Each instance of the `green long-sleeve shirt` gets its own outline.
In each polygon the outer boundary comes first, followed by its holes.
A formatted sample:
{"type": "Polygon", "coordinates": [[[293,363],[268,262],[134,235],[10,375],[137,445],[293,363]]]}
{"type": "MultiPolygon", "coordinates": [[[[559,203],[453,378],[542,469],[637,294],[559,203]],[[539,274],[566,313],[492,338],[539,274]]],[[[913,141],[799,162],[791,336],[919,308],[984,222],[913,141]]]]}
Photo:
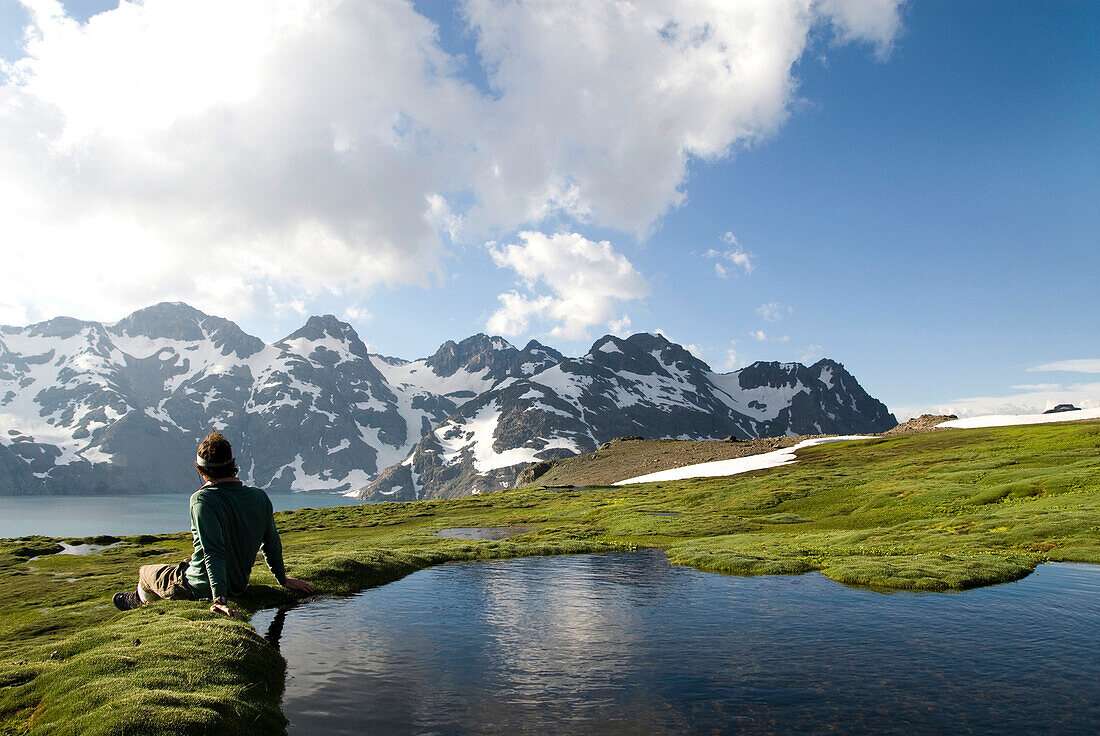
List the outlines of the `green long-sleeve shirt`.
{"type": "Polygon", "coordinates": [[[286,576],[280,540],[274,521],[271,501],[263,490],[243,485],[239,480],[205,486],[194,493],[190,500],[191,529],[193,537],[194,551],[185,575],[189,589],[199,598],[236,597],[244,594],[257,553],[262,550],[267,564],[280,584],[285,584],[286,576]]]}

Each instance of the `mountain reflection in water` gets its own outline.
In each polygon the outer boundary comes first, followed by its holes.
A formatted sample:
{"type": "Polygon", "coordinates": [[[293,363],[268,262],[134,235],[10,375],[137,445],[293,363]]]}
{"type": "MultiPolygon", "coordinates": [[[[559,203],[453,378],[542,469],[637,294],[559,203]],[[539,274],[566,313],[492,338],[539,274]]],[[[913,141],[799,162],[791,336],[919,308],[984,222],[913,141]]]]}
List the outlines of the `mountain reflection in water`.
{"type": "Polygon", "coordinates": [[[1045,565],[1023,581],[955,594],[883,594],[842,587],[817,574],[788,577],[731,578],[668,565],[659,551],[454,564],[433,568],[349,598],[324,600],[286,610],[259,612],[252,623],[280,645],[289,667],[284,705],[292,734],[699,733],[1096,734],[1100,729],[1100,566],[1045,565]]]}

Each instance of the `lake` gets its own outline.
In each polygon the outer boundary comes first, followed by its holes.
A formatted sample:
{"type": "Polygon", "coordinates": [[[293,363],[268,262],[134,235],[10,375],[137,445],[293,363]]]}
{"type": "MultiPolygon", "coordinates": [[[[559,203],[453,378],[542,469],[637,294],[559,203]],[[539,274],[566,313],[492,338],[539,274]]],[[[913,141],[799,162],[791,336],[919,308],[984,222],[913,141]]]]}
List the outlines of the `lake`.
{"type": "Polygon", "coordinates": [[[821,575],[730,577],[669,565],[660,551],[445,564],[348,598],[323,600],[277,612],[263,610],[252,619],[258,631],[277,643],[289,664],[284,706],[293,734],[679,734],[683,733],[1018,734],[1096,734],[1100,724],[1100,567],[1074,564],[1044,565],[1023,581],[953,594],[886,594],[842,587],[821,575]]]}
{"type": "MultiPolygon", "coordinates": [[[[128,535],[185,532],[190,528],[189,505],[189,493],[103,496],[0,496],[0,538],[17,537],[36,534],[54,537],[81,537],[101,535],[128,535]]],[[[317,492],[283,493],[268,492],[275,511],[354,505],[364,502],[334,493],[317,492]]]]}

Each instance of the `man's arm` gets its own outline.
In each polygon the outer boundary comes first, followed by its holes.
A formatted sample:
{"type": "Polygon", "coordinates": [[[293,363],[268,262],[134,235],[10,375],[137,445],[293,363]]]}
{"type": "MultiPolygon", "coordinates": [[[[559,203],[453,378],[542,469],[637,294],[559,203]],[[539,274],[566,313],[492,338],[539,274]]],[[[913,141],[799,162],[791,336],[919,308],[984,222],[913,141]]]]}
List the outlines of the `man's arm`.
{"type": "Polygon", "coordinates": [[[268,526],[261,544],[261,551],[269,568],[280,585],[286,586],[287,577],[282,552],[281,540],[273,518],[269,512],[268,526]]]}
{"type": "Polygon", "coordinates": [[[287,576],[283,559],[281,541],[273,517],[269,513],[269,523],[261,547],[262,553],[271,571],[281,585],[289,589],[309,594],[314,592],[313,587],[307,582],[287,576]]]}

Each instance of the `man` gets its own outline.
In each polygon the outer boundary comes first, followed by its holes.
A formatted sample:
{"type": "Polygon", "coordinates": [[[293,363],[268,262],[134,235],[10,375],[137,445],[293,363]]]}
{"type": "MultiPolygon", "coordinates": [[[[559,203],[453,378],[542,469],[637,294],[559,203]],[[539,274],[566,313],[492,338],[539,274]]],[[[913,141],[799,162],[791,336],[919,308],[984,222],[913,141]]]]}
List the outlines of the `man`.
{"type": "Polygon", "coordinates": [[[121,610],[135,609],[152,599],[212,600],[211,611],[237,618],[241,617],[229,604],[229,599],[244,594],[257,553],[261,550],[270,569],[280,584],[289,589],[312,594],[313,588],[308,582],[286,576],[280,538],[275,526],[271,501],[263,490],[244,485],[237,477],[239,471],[229,442],[218,431],[212,431],[204,438],[197,451],[196,469],[205,483],[190,499],[191,532],[193,536],[194,552],[190,559],[177,564],[149,565],[140,567],[137,590],[116,593],[112,601],[121,610]]]}

